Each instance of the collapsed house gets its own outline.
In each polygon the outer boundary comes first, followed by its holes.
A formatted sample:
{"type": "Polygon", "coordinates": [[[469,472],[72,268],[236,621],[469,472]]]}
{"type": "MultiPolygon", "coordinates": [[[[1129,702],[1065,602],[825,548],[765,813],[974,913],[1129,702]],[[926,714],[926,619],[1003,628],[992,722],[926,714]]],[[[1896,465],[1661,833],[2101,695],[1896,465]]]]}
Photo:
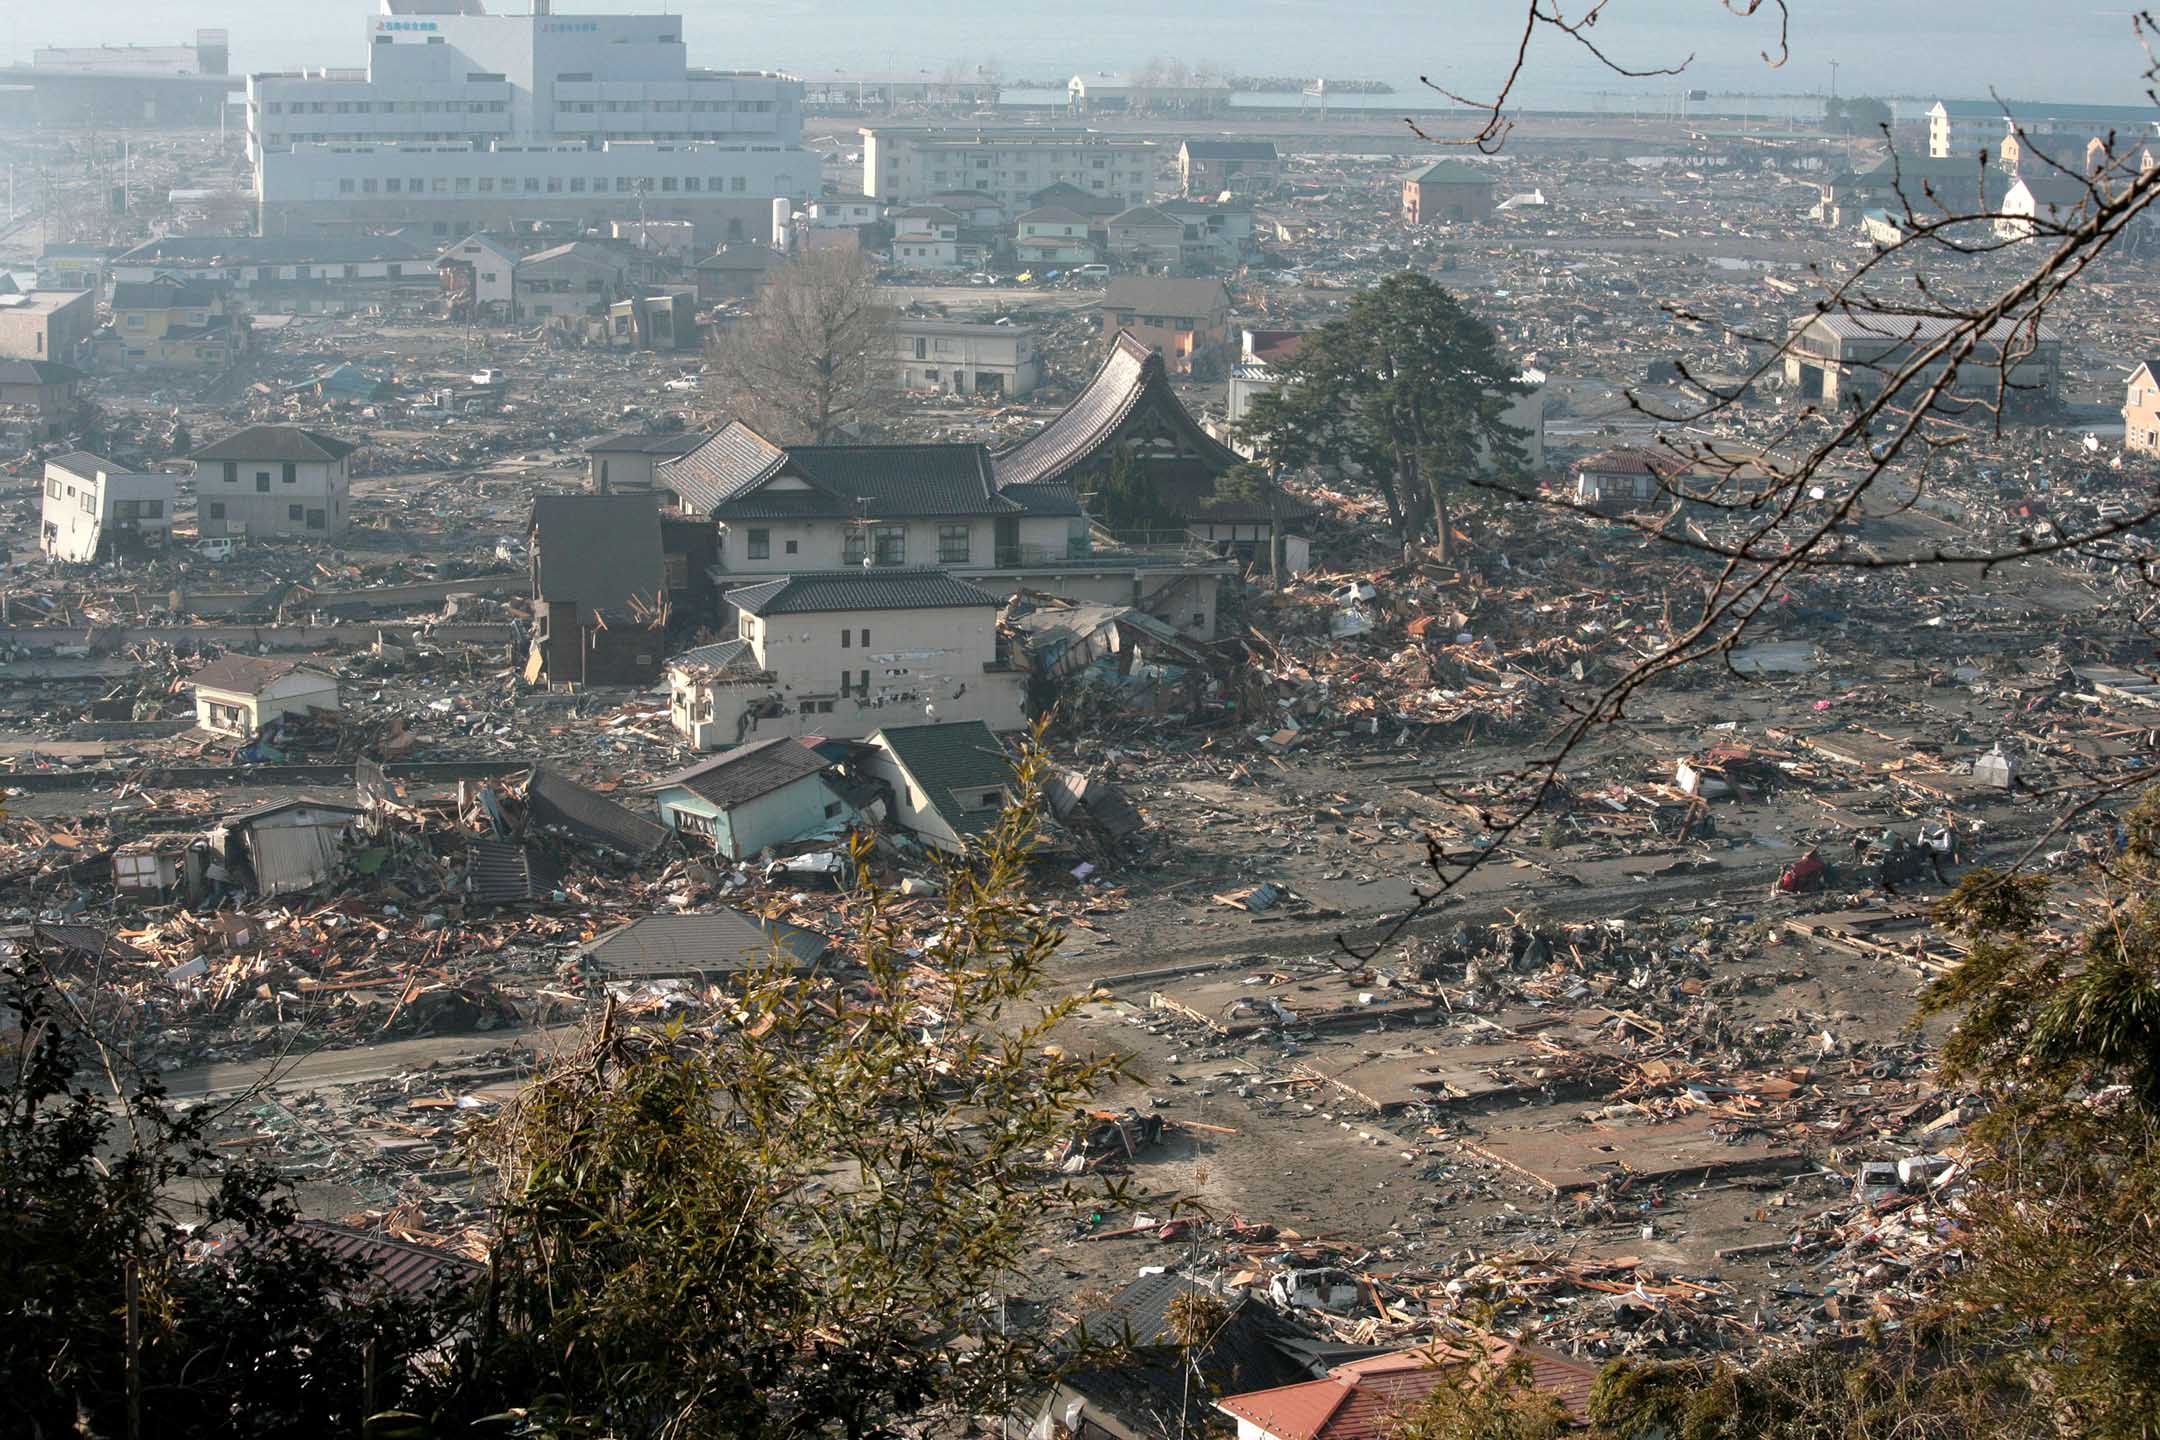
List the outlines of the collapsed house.
{"type": "Polygon", "coordinates": [[[667,589],[659,519],[649,498],[633,493],[540,497],[532,508],[530,562],[536,623],[525,673],[529,684],[648,684],[657,678],[665,645],[667,589]]]}

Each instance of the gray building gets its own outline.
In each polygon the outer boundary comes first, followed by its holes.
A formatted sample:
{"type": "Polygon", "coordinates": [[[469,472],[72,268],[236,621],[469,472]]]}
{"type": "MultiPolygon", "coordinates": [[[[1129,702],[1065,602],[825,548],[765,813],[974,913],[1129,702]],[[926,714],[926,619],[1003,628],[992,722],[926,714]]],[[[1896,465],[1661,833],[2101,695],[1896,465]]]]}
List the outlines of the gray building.
{"type": "Polygon", "coordinates": [[[1144,203],[1152,194],[1158,151],[1154,141],[1108,135],[1084,128],[985,128],[879,126],[862,128],[864,194],[889,203],[906,203],[951,190],[983,191],[1011,212],[1027,208],[1039,191],[1061,182],[1127,206],[1144,203]]]}
{"type": "Polygon", "coordinates": [[[711,438],[713,431],[680,430],[663,433],[624,431],[587,444],[589,487],[593,494],[630,493],[652,493],[656,466],[692,452],[711,438]]]}
{"type": "Polygon", "coordinates": [[[251,539],[289,538],[330,539],[345,533],[350,521],[348,458],[361,446],[318,431],[295,426],[253,425],[223,437],[194,452],[199,536],[245,536],[251,539]]]}
{"type": "Polygon", "coordinates": [[[902,318],[896,320],[892,330],[898,382],[904,389],[1015,397],[1027,395],[1040,383],[1041,367],[1037,352],[1037,331],[1032,326],[902,318]]]}

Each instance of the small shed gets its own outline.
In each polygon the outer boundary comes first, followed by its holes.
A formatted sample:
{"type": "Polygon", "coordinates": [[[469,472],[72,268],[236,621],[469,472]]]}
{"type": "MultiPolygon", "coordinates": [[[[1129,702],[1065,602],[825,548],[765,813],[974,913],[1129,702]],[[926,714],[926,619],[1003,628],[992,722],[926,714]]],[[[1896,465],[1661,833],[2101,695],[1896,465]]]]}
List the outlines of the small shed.
{"type": "Polygon", "coordinates": [[[738,861],[848,821],[852,810],[824,777],[831,763],[798,739],[781,737],[741,746],[653,782],[649,789],[658,799],[663,822],[679,834],[709,839],[720,856],[738,861]]]}
{"type": "Polygon", "coordinates": [[[279,802],[226,818],[212,833],[213,842],[225,856],[230,873],[237,875],[242,864],[253,871],[256,891],[265,896],[302,892],[328,881],[344,850],[347,831],[363,812],[356,806],[338,801],[301,798],[279,802]]]}
{"type": "Polygon", "coordinates": [[[339,711],[340,703],[338,680],[295,660],[229,655],[195,671],[189,679],[195,694],[198,727],[217,733],[243,736],[254,735],[264,724],[284,714],[304,716],[312,710],[339,711]]]}

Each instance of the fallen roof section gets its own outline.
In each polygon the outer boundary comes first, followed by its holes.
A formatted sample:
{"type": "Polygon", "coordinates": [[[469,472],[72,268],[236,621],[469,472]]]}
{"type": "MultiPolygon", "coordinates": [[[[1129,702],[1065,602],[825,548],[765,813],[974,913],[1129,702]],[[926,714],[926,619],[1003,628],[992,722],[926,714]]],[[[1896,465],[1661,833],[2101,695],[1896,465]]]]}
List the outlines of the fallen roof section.
{"type": "Polygon", "coordinates": [[[812,965],[831,949],[828,937],[807,928],[724,909],[710,912],[645,916],[609,931],[584,944],[583,954],[610,979],[698,978],[727,975],[755,967],[771,959],[775,947],[802,966],[812,965]]]}

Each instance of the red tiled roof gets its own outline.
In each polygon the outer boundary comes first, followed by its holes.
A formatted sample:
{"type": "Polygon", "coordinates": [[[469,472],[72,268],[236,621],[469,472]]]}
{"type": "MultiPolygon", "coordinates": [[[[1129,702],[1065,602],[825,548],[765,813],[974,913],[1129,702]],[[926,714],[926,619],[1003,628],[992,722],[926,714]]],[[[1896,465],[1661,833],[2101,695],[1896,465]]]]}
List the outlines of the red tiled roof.
{"type": "MultiPolygon", "coordinates": [[[[1481,1362],[1471,1346],[1439,1341],[1338,1366],[1325,1379],[1224,1397],[1216,1407],[1236,1419],[1249,1423],[1274,1440],[1382,1440],[1404,1415],[1463,1365],[1481,1362]]],[[[1587,1424],[1589,1395],[1597,1369],[1547,1348],[1494,1340],[1486,1342],[1484,1363],[1504,1364],[1519,1355],[1530,1366],[1533,1389],[1560,1402],[1575,1425],[1587,1424]]]]}
{"type": "Polygon", "coordinates": [[[1625,474],[1646,473],[1667,477],[1681,473],[1691,468],[1686,458],[1666,448],[1637,446],[1613,448],[1587,457],[1576,463],[1579,471],[1604,474],[1625,474]]]}
{"type": "Polygon", "coordinates": [[[1254,330],[1250,332],[1251,357],[1256,361],[1273,364],[1285,361],[1297,352],[1305,333],[1299,330],[1254,330]]]}

